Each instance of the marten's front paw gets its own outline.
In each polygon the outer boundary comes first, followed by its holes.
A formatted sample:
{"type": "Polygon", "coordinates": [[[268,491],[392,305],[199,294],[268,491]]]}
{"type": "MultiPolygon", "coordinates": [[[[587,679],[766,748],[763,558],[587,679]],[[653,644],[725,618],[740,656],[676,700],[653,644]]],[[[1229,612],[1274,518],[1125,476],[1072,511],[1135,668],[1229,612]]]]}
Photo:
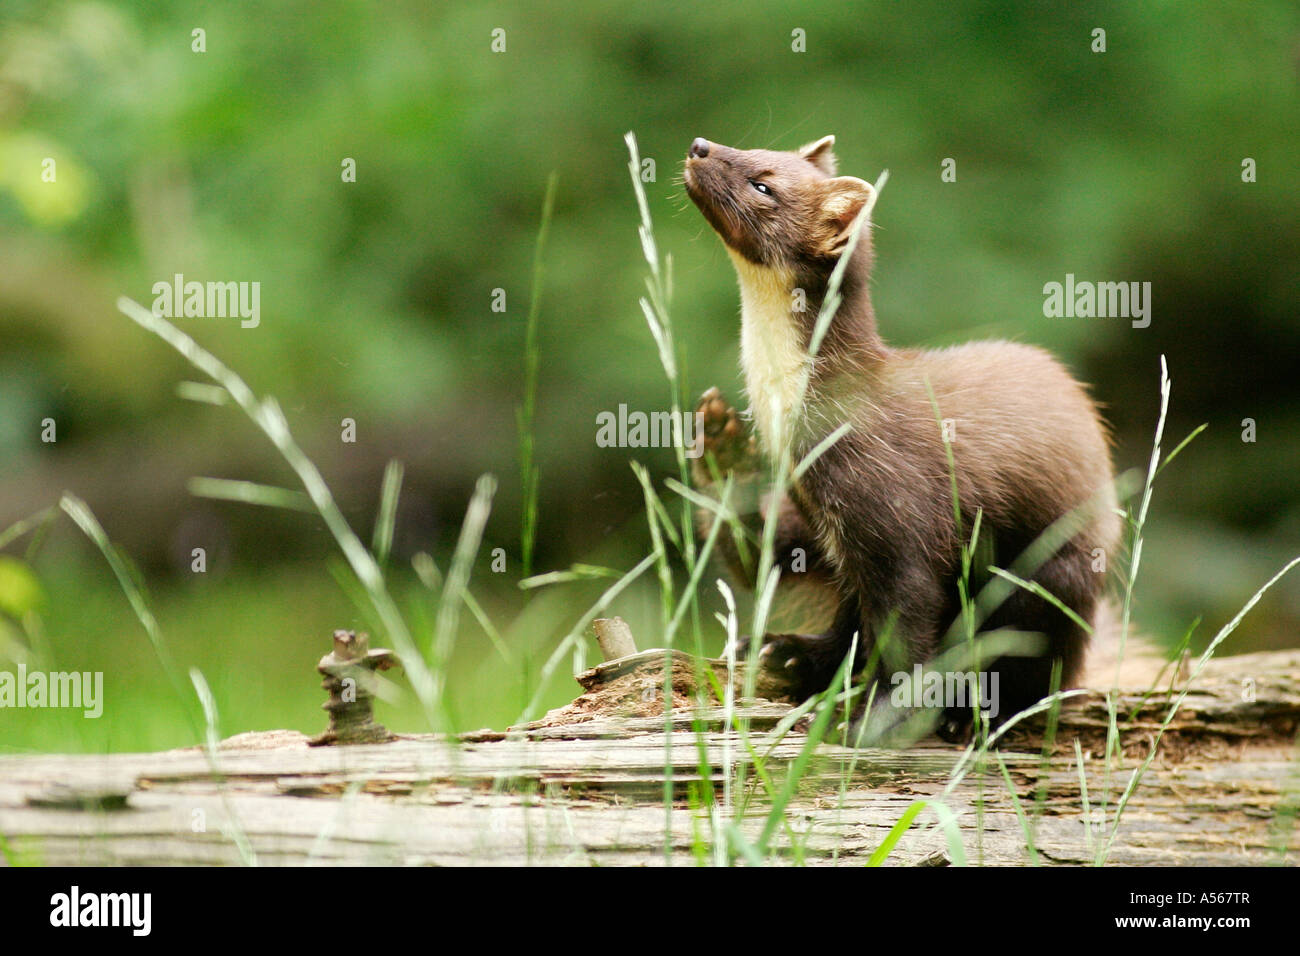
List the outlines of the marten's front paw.
{"type": "Polygon", "coordinates": [[[712,387],[701,396],[696,411],[696,456],[692,462],[693,478],[698,487],[712,483],[712,474],[708,462],[711,455],[723,475],[730,471],[747,472],[756,468],[757,450],[755,439],[747,433],[736,409],[727,402],[716,387],[712,387]]]}
{"type": "Polygon", "coordinates": [[[834,642],[821,635],[767,634],[758,653],[758,674],[757,693],[764,697],[803,700],[826,689],[832,680],[841,662],[842,656],[834,642]]]}

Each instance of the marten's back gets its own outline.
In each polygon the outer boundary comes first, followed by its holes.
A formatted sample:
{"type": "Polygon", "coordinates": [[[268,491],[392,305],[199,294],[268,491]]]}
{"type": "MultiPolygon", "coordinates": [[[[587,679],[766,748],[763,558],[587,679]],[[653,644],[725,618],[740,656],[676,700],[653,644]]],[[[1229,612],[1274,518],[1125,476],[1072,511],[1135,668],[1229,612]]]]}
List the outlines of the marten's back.
{"type": "Polygon", "coordinates": [[[873,367],[824,382],[819,390],[825,429],[847,415],[854,423],[854,434],[846,440],[844,465],[837,469],[837,484],[880,515],[894,533],[915,539],[915,545],[952,560],[961,542],[953,538],[951,484],[943,433],[951,444],[961,506],[969,517],[982,508],[984,525],[1009,547],[1025,547],[1055,520],[1081,506],[1090,513],[1076,544],[1088,550],[1101,547],[1110,555],[1120,536],[1107,438],[1095,406],[1087,393],[1052,356],[1037,347],[993,340],[928,351],[889,348],[873,367]]]}
{"type": "Polygon", "coordinates": [[[892,350],[881,377],[881,395],[887,404],[895,403],[906,417],[925,416],[932,441],[943,443],[926,383],[928,379],[941,420],[945,420],[964,509],[983,508],[988,519],[1013,519],[1022,524],[1046,526],[1066,512],[1091,501],[1097,505],[1092,537],[1098,546],[1109,547],[1119,536],[1119,520],[1112,512],[1114,502],[1108,441],[1094,403],[1080,384],[1048,353],[1033,346],[1003,341],[983,341],[932,351],[892,350]]]}

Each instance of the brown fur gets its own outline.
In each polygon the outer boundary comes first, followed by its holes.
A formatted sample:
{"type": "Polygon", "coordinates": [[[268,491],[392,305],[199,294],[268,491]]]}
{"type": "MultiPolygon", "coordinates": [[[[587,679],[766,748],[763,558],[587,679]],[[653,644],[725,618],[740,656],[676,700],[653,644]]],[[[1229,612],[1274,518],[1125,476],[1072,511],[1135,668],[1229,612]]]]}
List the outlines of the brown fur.
{"type": "MultiPolygon", "coordinates": [[[[891,348],[880,338],[868,288],[874,256],[866,227],[843,278],[842,299],[817,358],[807,390],[787,421],[796,461],[844,421],[852,428],[809,469],[781,506],[777,551],[786,576],[793,549],[805,548],[811,573],[836,599],[835,622],[825,634],[769,636],[769,660],[794,672],[809,695],[825,687],[858,633],[860,637],[859,665],[878,649],[877,679],[933,657],[960,611],[957,588],[961,550],[979,511],[986,553],[972,590],[986,579],[985,564],[1007,568],[1056,520],[1078,508],[1077,533],[1039,565],[1032,577],[1086,620],[1093,618],[1106,576],[1092,569],[1097,548],[1112,562],[1119,539],[1108,439],[1094,404],[1082,386],[1045,350],[997,340],[929,351],[891,348]],[[948,455],[937,419],[950,420],[961,524],[955,524],[948,455]],[[893,635],[889,647],[876,647],[884,633],[893,635]]],[[[836,177],[830,137],[795,152],[741,151],[697,140],[685,168],[686,191],[734,255],[746,305],[746,363],[768,363],[747,376],[751,390],[795,365],[775,346],[772,358],[758,353],[782,335],[806,351],[832,270],[844,250],[858,214],[873,197],[873,186],[853,177],[836,177]],[[784,312],[771,306],[784,288],[793,306],[784,312]],[[793,307],[798,289],[807,297],[803,312],[793,307]]],[[[1005,657],[1000,662],[1003,717],[1047,694],[1053,660],[1061,661],[1064,687],[1082,674],[1086,633],[1046,601],[1017,588],[983,625],[983,630],[1010,629],[1046,636],[1046,652],[1038,657],[1005,657]]],[[[773,435],[761,435],[763,449],[775,455],[773,435]]],[[[749,394],[756,411],[767,395],[749,394]]]]}

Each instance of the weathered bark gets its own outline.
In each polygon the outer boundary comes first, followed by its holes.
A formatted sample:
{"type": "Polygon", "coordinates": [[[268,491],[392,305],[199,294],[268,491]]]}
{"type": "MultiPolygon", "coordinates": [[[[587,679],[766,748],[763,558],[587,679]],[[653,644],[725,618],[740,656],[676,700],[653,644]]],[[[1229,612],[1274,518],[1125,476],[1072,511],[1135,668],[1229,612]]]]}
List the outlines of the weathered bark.
{"type": "MultiPolygon", "coordinates": [[[[709,810],[698,808],[702,773],[721,797],[726,767],[753,766],[736,733],[721,731],[722,708],[622,718],[594,714],[578,723],[448,737],[406,737],[389,744],[308,748],[302,735],[285,732],[244,735],[226,742],[217,755],[217,775],[202,750],[99,756],[0,756],[0,844],[8,861],[54,864],[240,863],[243,839],[261,863],[602,864],[690,863],[713,854],[709,810]],[[662,803],[666,769],[675,799],[669,810],[662,803]]],[[[1300,651],[1242,656],[1214,662],[1201,675],[1122,816],[1107,859],[1120,864],[1257,864],[1300,859],[1295,813],[1300,783],[1293,743],[1300,716],[1300,651]]],[[[779,860],[861,864],[915,799],[940,798],[955,814],[967,861],[1012,865],[1031,861],[1022,825],[996,762],[945,791],[962,749],[934,741],[901,751],[858,750],[822,743],[771,843],[779,860]]],[[[1018,735],[1001,754],[1023,811],[1031,817],[1039,863],[1089,864],[1110,834],[1116,801],[1149,751],[1169,698],[1121,694],[1118,713],[1136,713],[1108,772],[1102,755],[1107,717],[1101,693],[1073,701],[1062,710],[1054,754],[1044,758],[1034,730],[1018,735]],[[1090,814],[1084,813],[1073,741],[1080,737],[1090,814]]],[[[762,702],[747,705],[752,741],[777,789],[808,739],[800,729],[773,743],[772,729],[789,707],[762,702]]],[[[902,838],[888,862],[929,865],[954,861],[951,845],[927,809],[902,838]]],[[[743,792],[754,794],[739,829],[750,842],[758,838],[770,804],[750,771],[743,792]]]]}

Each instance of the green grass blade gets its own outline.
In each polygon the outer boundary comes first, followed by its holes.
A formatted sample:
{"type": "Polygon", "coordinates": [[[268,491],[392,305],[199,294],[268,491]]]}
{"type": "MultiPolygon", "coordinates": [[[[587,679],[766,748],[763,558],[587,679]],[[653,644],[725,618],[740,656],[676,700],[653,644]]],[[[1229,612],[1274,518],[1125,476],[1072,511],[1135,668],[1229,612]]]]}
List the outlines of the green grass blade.
{"type": "Polygon", "coordinates": [[[112,544],[101,525],[85,502],[66,492],[59,503],[61,507],[100,551],[116,578],[132,609],[145,631],[159,661],[179,700],[196,739],[203,739],[189,703],[189,698],[177,667],[166,645],[159,625],[148,605],[143,592],[121,553],[112,544]]]}
{"type": "Polygon", "coordinates": [[[387,564],[393,540],[397,508],[404,472],[403,463],[395,459],[389,461],[385,469],[382,484],[380,505],[372,538],[372,551],[378,564],[384,568],[387,564]]]}
{"type": "Polygon", "coordinates": [[[926,800],[917,800],[908,806],[901,817],[894,825],[881,843],[866,861],[865,866],[870,867],[878,867],[882,865],[892,852],[904,834],[911,826],[916,817],[929,805],[926,800]]]}
{"type": "Polygon", "coordinates": [[[50,506],[24,519],[14,522],[0,534],[0,549],[47,522],[57,514],[58,506],[50,506]]]}
{"type": "Polygon", "coordinates": [[[522,489],[521,562],[523,578],[531,574],[537,522],[539,471],[534,461],[535,408],[540,352],[537,336],[544,273],[543,256],[553,214],[559,173],[553,171],[548,179],[539,229],[534,251],[530,299],[526,322],[524,354],[525,360],[523,401],[517,416],[520,448],[520,465],[522,489]]]}
{"type": "Polygon", "coordinates": [[[218,406],[228,405],[229,395],[222,387],[206,383],[187,381],[177,382],[176,393],[180,399],[218,406]]]}
{"type": "Polygon", "coordinates": [[[1160,465],[1156,470],[1155,474],[1157,477],[1187,445],[1203,431],[1208,427],[1208,423],[1203,423],[1186,436],[1164,459],[1160,465]]]}
{"type": "Polygon", "coordinates": [[[300,491],[246,481],[203,477],[193,477],[187,483],[187,488],[193,496],[297,511],[315,514],[316,510],[310,498],[300,491]]]}
{"type": "Polygon", "coordinates": [[[606,567],[583,564],[572,564],[568,570],[549,572],[527,578],[518,582],[518,587],[522,589],[533,589],[560,583],[565,583],[603,578],[617,578],[621,576],[621,572],[606,567]]]}
{"type": "Polygon", "coordinates": [[[1055,607],[1083,629],[1090,636],[1093,632],[1093,627],[1073,610],[1066,605],[1038,581],[1027,581],[1001,568],[991,567],[992,573],[1004,578],[1019,587],[1043,599],[1055,607]]]}
{"type": "Polygon", "coordinates": [[[444,582],[431,641],[430,653],[434,682],[434,699],[442,705],[445,689],[445,675],[458,629],[460,608],[466,593],[471,569],[478,552],[497,486],[495,478],[490,475],[482,475],[478,480],[464,519],[448,572],[444,582]]]}
{"type": "Polygon", "coordinates": [[[1024,837],[1031,865],[1037,866],[1039,861],[1034,838],[1033,829],[1026,815],[1005,762],[1000,752],[994,754],[1004,781],[1024,837]]]}
{"type": "Polygon", "coordinates": [[[191,666],[189,673],[192,685],[200,702],[205,721],[204,753],[214,780],[217,784],[226,816],[225,830],[234,842],[242,860],[246,866],[258,866],[257,856],[239,820],[225,784],[225,777],[219,766],[219,744],[220,738],[217,705],[208,683],[199,669],[191,666]]]}

